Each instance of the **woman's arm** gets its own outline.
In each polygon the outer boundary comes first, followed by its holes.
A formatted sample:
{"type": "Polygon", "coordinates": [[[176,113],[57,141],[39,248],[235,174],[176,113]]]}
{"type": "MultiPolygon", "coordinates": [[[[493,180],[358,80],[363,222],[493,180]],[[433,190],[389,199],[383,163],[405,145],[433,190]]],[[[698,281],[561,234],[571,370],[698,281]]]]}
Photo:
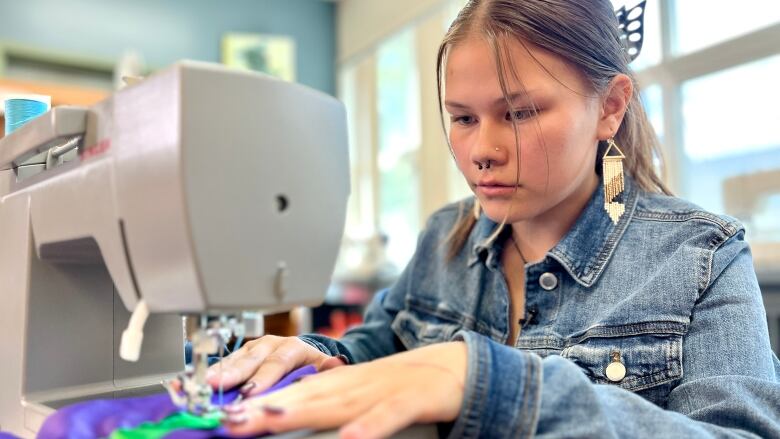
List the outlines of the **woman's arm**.
{"type": "Polygon", "coordinates": [[[396,353],[405,349],[395,335],[390,326],[399,309],[397,296],[402,296],[402,279],[394,287],[377,292],[366,310],[363,323],[351,329],[339,340],[316,334],[309,334],[298,337],[328,355],[342,355],[346,356],[350,364],[368,361],[396,353]]]}
{"type": "Polygon", "coordinates": [[[298,337],[279,337],[268,335],[252,341],[210,368],[209,381],[215,389],[221,385],[229,388],[246,383],[247,395],[260,393],[295,368],[310,364],[322,371],[345,364],[353,364],[393,354],[404,348],[389,327],[400,304],[404,299],[404,282],[399,281],[393,288],[378,292],[367,309],[365,323],[351,330],[341,339],[337,340],[321,335],[311,334],[298,337]]]}
{"type": "Polygon", "coordinates": [[[364,313],[364,322],[348,331],[338,340],[320,335],[309,334],[300,336],[301,339],[325,353],[331,355],[345,355],[351,364],[369,361],[407,350],[407,349],[394,332],[391,326],[398,313],[406,307],[407,295],[420,286],[413,283],[415,276],[420,277],[418,271],[429,265],[431,260],[439,260],[444,265],[443,257],[442,242],[456,218],[463,209],[460,205],[452,204],[445,207],[430,217],[418,238],[415,253],[394,284],[389,288],[377,292],[364,313]]]}

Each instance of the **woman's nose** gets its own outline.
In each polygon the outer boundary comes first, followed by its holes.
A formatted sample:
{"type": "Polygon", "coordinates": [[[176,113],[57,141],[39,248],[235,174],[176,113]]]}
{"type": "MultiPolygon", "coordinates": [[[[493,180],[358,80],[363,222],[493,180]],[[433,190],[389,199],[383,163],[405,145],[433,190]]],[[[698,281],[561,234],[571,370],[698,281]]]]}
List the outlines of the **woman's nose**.
{"type": "Polygon", "coordinates": [[[507,161],[506,147],[502,141],[499,128],[489,123],[482,123],[480,129],[477,141],[471,151],[470,156],[472,163],[480,169],[503,165],[507,161]]]}

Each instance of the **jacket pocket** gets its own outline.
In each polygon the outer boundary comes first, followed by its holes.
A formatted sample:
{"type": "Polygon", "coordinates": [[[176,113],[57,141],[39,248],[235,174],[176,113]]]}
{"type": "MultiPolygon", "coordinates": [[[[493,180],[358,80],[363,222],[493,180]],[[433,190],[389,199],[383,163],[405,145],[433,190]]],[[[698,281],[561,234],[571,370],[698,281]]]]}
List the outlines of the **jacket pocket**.
{"type": "Polygon", "coordinates": [[[594,327],[577,336],[571,338],[561,353],[562,356],[577,364],[593,383],[615,385],[638,394],[658,405],[663,407],[674,382],[682,377],[682,340],[687,325],[677,322],[645,322],[631,325],[594,327]]]}
{"type": "Polygon", "coordinates": [[[413,298],[407,298],[406,308],[397,313],[391,325],[392,329],[407,349],[411,349],[435,343],[449,341],[459,329],[463,327],[463,317],[444,306],[413,298]]]}

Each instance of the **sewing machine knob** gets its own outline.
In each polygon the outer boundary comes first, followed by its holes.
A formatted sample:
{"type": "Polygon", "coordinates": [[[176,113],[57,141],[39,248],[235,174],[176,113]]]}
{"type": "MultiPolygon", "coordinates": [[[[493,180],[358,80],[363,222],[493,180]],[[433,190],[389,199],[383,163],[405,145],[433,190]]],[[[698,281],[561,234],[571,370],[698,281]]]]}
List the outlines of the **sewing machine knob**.
{"type": "Polygon", "coordinates": [[[279,194],[281,195],[277,195],[276,199],[277,205],[277,211],[281,213],[286,211],[289,205],[289,201],[285,195],[279,194]]]}

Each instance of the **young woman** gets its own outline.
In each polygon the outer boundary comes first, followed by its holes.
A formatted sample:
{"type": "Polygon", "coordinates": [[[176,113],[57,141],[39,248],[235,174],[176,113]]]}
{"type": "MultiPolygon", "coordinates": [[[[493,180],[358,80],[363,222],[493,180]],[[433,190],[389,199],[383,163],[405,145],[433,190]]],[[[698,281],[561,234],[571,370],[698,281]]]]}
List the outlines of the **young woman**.
{"type": "Polygon", "coordinates": [[[223,360],[222,381],[228,387],[240,385],[246,394],[257,393],[300,365],[313,364],[322,372],[279,392],[247,401],[226,420],[233,433],[341,427],[342,438],[385,437],[413,423],[440,422],[441,432],[456,437],[724,437],[729,436],[780,437],[780,363],[770,349],[765,314],[742,226],[733,219],[709,213],[669,195],[652,165],[657,143],[640,104],[614,13],[608,0],[472,0],[458,16],[441,45],[438,70],[443,105],[450,119],[448,136],[453,157],[475,195],[473,199],[441,209],[430,218],[413,259],[393,288],[378,293],[368,308],[364,323],[338,340],[313,335],[296,338],[263,337],[223,360]]]}

